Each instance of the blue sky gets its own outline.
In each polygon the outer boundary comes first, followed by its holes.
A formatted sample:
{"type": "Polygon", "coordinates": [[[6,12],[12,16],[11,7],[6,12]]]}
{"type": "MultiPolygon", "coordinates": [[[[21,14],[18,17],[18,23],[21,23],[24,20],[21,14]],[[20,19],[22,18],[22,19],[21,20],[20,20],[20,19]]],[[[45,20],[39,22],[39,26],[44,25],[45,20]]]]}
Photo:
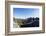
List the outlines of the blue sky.
{"type": "Polygon", "coordinates": [[[13,8],[13,15],[14,17],[23,19],[31,17],[39,17],[39,9],[37,8],[38,9],[34,8],[13,8]]]}

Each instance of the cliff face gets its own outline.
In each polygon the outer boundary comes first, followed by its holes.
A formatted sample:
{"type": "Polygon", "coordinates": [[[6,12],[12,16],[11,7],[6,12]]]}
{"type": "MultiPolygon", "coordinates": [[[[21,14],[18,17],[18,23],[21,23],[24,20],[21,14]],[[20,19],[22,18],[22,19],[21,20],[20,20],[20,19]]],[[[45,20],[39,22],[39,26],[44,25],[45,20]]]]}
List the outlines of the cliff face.
{"type": "Polygon", "coordinates": [[[24,24],[24,19],[17,19],[17,18],[13,18],[13,22],[15,22],[13,23],[14,24],[14,26],[18,27],[19,26],[19,27],[24,24]],[[14,23],[15,23],[15,24],[14,23]]]}

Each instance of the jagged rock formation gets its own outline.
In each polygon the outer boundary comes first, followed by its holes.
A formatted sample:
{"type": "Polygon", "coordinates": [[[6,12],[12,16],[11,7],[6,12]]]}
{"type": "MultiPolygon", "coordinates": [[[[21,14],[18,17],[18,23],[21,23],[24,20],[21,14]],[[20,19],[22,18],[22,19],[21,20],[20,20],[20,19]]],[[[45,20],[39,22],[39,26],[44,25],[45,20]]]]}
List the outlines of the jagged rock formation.
{"type": "Polygon", "coordinates": [[[39,25],[39,18],[38,17],[34,18],[29,17],[31,18],[22,19],[18,19],[13,17],[13,21],[18,24],[15,25],[18,25],[20,27],[38,27],[39,25]]]}

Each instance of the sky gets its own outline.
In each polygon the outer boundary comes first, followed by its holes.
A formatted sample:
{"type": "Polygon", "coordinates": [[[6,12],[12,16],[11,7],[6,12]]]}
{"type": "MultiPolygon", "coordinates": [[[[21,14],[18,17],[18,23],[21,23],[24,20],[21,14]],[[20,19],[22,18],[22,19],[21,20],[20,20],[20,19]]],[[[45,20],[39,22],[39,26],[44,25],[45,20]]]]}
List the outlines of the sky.
{"type": "Polygon", "coordinates": [[[39,17],[39,9],[37,8],[13,8],[13,16],[16,18],[25,19],[31,17],[35,17],[33,18],[38,17],[39,17]]]}

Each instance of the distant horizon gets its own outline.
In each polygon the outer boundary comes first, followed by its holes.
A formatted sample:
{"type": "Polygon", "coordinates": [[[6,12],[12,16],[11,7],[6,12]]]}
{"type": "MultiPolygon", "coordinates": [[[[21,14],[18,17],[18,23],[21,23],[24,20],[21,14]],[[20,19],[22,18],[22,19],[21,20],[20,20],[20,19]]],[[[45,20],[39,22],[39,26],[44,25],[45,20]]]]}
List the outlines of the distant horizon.
{"type": "Polygon", "coordinates": [[[13,16],[16,18],[20,19],[24,19],[32,17],[33,18],[34,16],[34,18],[38,17],[39,19],[39,9],[31,8],[13,8],[13,16]]]}
{"type": "MultiPolygon", "coordinates": [[[[14,18],[19,19],[28,19],[26,18],[16,18],[14,15],[14,18]]],[[[27,17],[30,18],[40,18],[38,17],[27,17]]]]}

